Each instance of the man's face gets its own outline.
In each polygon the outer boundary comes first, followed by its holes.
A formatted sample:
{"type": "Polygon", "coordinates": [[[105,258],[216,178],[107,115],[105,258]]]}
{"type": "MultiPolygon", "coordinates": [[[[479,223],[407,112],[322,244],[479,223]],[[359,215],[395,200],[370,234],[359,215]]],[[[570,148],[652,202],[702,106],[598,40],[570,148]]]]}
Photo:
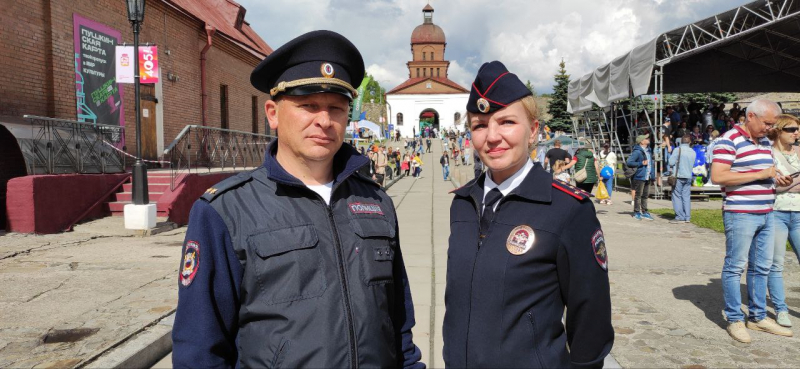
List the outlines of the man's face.
{"type": "Polygon", "coordinates": [[[270,100],[265,104],[266,115],[271,128],[278,131],[279,143],[279,150],[288,150],[291,155],[306,161],[326,161],[331,160],[342,144],[348,120],[349,100],[342,95],[331,93],[319,93],[303,96],[282,96],[278,102],[270,100]]]}
{"type": "Polygon", "coordinates": [[[747,118],[745,125],[752,137],[757,138],[761,138],[765,136],[770,129],[774,126],[777,115],[775,111],[769,111],[761,116],[759,116],[752,112],[747,112],[747,118]]]}

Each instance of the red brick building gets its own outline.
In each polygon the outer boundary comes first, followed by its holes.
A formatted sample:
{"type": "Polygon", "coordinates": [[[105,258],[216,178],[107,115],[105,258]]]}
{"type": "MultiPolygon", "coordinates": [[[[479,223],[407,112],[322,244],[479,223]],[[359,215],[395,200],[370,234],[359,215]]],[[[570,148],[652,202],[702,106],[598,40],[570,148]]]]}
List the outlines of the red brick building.
{"type": "MultiPolygon", "coordinates": [[[[231,0],[147,0],[144,21],[140,35],[140,44],[150,43],[158,46],[160,82],[142,86],[142,156],[146,159],[157,159],[186,125],[204,125],[265,134],[266,125],[263,106],[268,96],[253,88],[249,81],[250,71],[273,50],[253,30],[245,19],[245,9],[231,0]]],[[[79,19],[120,36],[113,43],[133,43],[133,32],[127,16],[125,0],[5,0],[0,17],[0,148],[0,230],[5,224],[7,182],[13,178],[26,175],[26,167],[14,135],[6,128],[13,125],[34,136],[35,129],[27,130],[23,114],[79,121],[80,104],[84,97],[79,97],[79,72],[76,45],[84,46],[82,37],[84,29],[78,26],[79,19]]],[[[114,74],[103,75],[112,90],[116,85],[119,99],[109,99],[116,120],[125,126],[125,149],[135,155],[134,84],[115,84],[114,74]]],[[[113,45],[107,43],[106,55],[113,52],[113,45]]],[[[91,96],[94,102],[107,98],[91,96]]],[[[85,102],[90,104],[90,96],[86,91],[85,102]]],[[[109,124],[97,118],[96,123],[109,124]]]]}
{"type": "MultiPolygon", "coordinates": [[[[252,132],[265,133],[263,105],[268,96],[253,88],[249,81],[250,72],[272,49],[254,32],[245,18],[245,9],[231,0],[148,0],[139,43],[157,44],[161,76],[159,84],[143,86],[142,93],[151,97],[143,102],[143,109],[148,109],[147,118],[143,118],[143,156],[154,158],[168,146],[185,125],[203,124],[201,59],[205,48],[206,125],[252,132]]],[[[0,14],[0,72],[0,121],[16,121],[25,114],[77,120],[76,97],[75,48],[73,42],[74,16],[79,16],[120,32],[122,41],[131,44],[133,39],[132,29],[127,17],[125,0],[9,0],[0,14]]],[[[134,99],[133,84],[118,84],[122,93],[127,150],[133,153],[135,134],[134,99]]]]}

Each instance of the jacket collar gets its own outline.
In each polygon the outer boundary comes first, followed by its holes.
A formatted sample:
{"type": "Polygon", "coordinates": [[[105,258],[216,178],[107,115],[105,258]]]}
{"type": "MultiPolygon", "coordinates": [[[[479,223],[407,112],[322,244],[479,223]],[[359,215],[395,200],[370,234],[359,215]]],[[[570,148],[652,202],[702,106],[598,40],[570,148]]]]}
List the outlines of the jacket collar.
{"type": "MultiPolygon", "coordinates": [[[[334,156],[333,161],[334,186],[343,181],[356,172],[360,168],[368,163],[369,159],[361,154],[355,149],[347,143],[343,143],[341,147],[334,156]]],[[[305,186],[305,184],[285,170],[276,159],[278,139],[274,139],[268,146],[265,156],[265,160],[262,166],[266,171],[267,179],[281,183],[291,185],[305,186]]]]}
{"type": "MultiPolygon", "coordinates": [[[[511,191],[508,196],[518,196],[532,201],[543,202],[551,202],[552,185],[553,181],[551,174],[542,168],[541,163],[534,163],[533,167],[529,172],[521,184],[515,189],[511,191]]],[[[471,197],[475,202],[475,204],[482,204],[483,198],[483,188],[486,176],[486,171],[476,179],[453,191],[454,194],[463,197],[471,197]]]]}

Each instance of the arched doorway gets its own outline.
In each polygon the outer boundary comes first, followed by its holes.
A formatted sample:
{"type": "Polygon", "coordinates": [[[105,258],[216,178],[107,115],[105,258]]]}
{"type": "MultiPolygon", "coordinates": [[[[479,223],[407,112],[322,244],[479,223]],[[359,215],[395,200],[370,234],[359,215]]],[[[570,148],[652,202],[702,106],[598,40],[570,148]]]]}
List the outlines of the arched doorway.
{"type": "Polygon", "coordinates": [[[424,132],[426,127],[430,127],[431,130],[435,129],[439,130],[440,127],[439,122],[439,113],[433,109],[429,108],[424,110],[420,113],[419,120],[419,131],[420,133],[424,132]]]}

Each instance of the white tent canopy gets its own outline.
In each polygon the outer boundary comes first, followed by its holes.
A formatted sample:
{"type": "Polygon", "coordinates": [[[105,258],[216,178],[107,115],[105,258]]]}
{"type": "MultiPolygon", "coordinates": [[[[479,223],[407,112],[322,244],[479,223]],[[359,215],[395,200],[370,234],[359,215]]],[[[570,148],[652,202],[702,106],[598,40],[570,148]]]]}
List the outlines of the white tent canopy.
{"type": "MultiPolygon", "coordinates": [[[[381,126],[373,122],[366,120],[362,120],[357,123],[358,128],[365,128],[375,133],[377,137],[383,137],[383,131],[381,126]]],[[[352,132],[354,129],[352,121],[345,130],[348,132],[352,132]]]]}
{"type": "Polygon", "coordinates": [[[592,103],[604,108],[619,100],[651,93],[716,92],[796,92],[800,83],[800,1],[788,0],[758,0],[680,28],[666,32],[570,83],[568,91],[568,110],[573,113],[581,113],[592,109],[592,103]],[[656,92],[651,83],[655,67],[663,72],[663,81],[656,92]]]}

